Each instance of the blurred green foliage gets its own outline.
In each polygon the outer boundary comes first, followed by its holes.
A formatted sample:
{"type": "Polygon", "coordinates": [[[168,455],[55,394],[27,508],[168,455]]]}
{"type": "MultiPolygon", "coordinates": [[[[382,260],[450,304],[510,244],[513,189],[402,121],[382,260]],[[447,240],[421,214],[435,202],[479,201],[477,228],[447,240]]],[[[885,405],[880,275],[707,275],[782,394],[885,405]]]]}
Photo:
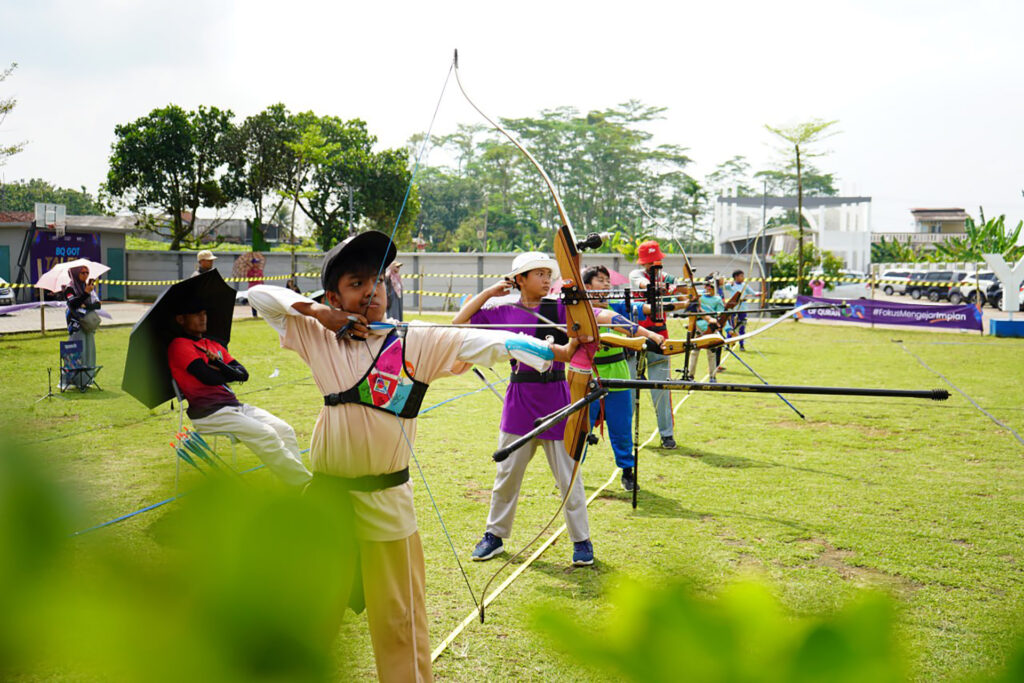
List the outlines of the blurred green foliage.
{"type": "Polygon", "coordinates": [[[0,635],[0,678],[59,678],[140,681],[214,680],[218,681],[267,680],[312,681],[334,680],[342,675],[334,656],[344,564],[343,541],[350,532],[326,502],[243,485],[235,481],[214,481],[180,501],[176,510],[153,529],[164,548],[152,557],[128,554],[101,532],[72,538],[74,530],[85,525],[73,492],[44,473],[38,456],[0,439],[0,635]]]}
{"type": "MultiPolygon", "coordinates": [[[[883,683],[909,680],[910,671],[896,631],[897,612],[894,600],[882,593],[866,592],[830,616],[799,618],[786,613],[768,589],[753,580],[729,585],[714,597],[701,596],[681,582],[659,587],[627,582],[618,588],[611,602],[616,606],[607,616],[600,632],[582,628],[562,611],[542,607],[534,621],[556,647],[590,670],[624,680],[652,683],[676,681],[778,683],[822,681],[883,683]]],[[[1024,673],[1024,646],[1010,659],[1009,666],[997,677],[978,680],[1019,681],[1024,673]]]]}

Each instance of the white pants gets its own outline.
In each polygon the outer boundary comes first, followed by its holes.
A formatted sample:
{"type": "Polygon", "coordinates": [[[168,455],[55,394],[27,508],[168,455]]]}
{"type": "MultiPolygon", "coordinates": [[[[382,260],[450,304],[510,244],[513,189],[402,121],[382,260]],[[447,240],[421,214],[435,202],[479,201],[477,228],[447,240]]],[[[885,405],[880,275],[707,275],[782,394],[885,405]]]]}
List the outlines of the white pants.
{"type": "Polygon", "coordinates": [[[290,485],[302,486],[309,482],[312,476],[302,462],[295,433],[290,425],[265,410],[246,404],[239,406],[227,406],[206,417],[192,420],[195,429],[201,434],[224,433],[231,434],[248,447],[274,474],[290,485]]]}
{"type": "MultiPolygon", "coordinates": [[[[563,498],[571,479],[574,462],[568,454],[562,441],[533,439],[509,455],[507,459],[497,464],[497,472],[493,488],[486,530],[499,538],[506,539],[510,537],[522,482],[526,468],[533,456],[538,445],[542,446],[563,498]]],[[[576,542],[590,539],[585,493],[581,474],[578,473],[571,492],[564,505],[563,512],[571,541],[576,542]]],[[[499,431],[499,449],[504,447],[520,437],[499,431]]]]}

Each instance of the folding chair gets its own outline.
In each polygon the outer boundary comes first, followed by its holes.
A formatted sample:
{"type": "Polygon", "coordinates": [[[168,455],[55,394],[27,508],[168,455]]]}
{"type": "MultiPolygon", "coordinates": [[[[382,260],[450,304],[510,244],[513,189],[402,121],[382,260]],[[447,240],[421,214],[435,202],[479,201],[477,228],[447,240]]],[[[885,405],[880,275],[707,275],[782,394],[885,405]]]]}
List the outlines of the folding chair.
{"type": "Polygon", "coordinates": [[[75,386],[83,393],[91,386],[95,386],[98,390],[102,390],[94,378],[102,366],[91,367],[85,366],[82,359],[83,345],[80,340],[59,342],[60,366],[60,375],[59,388],[62,393],[75,386]]]}
{"type": "MultiPolygon", "coordinates": [[[[230,442],[232,453],[232,469],[237,470],[237,453],[236,446],[238,439],[235,435],[229,432],[204,432],[196,429],[193,424],[193,428],[196,432],[205,437],[213,437],[212,449],[216,451],[218,441],[219,437],[224,437],[230,442]]],[[[171,383],[179,408],[179,415],[178,434],[182,433],[185,415],[185,411],[183,403],[183,396],[175,380],[172,378],[171,383]]],[[[181,458],[175,456],[176,465],[175,482],[175,494],[177,495],[179,483],[181,458]]]]}

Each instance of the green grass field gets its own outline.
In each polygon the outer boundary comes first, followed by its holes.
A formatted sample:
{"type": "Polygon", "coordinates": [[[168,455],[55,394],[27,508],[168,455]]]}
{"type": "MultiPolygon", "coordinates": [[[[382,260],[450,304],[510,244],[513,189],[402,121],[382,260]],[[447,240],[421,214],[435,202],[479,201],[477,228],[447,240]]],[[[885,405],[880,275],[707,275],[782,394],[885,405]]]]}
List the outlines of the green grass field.
{"type": "MultiPolygon", "coordinates": [[[[634,512],[616,479],[589,507],[597,564],[592,568],[570,569],[571,543],[562,538],[489,607],[487,624],[472,623],[434,666],[442,680],[517,679],[602,680],[551,650],[530,625],[537,604],[549,604],[583,624],[597,624],[610,607],[606,596],[623,575],[654,584],[683,577],[708,594],[739,576],[761,576],[794,615],[830,614],[863,587],[881,587],[900,601],[900,631],[917,680],[952,679],[998,667],[1015,641],[1024,605],[1024,446],[956,394],[948,401],[797,396],[789,398],[809,419],[802,421],[774,395],[695,393],[676,412],[677,451],[646,448],[640,458],[640,506],[634,512]]],[[[165,406],[150,412],[119,389],[129,328],[100,329],[97,342],[102,390],[33,402],[46,391],[46,367],[57,367],[57,336],[0,337],[1,428],[34,443],[54,473],[88,497],[97,523],[167,498],[174,494],[175,464],[169,443],[177,428],[177,411],[165,406]]],[[[1024,432],[1024,343],[976,336],[786,323],[753,340],[744,358],[772,383],[944,389],[942,381],[892,341],[895,337],[1009,426],[1024,432]]],[[[495,395],[483,390],[439,407],[421,418],[416,455],[477,593],[499,564],[468,562],[469,553],[485,527],[500,405],[495,395]]],[[[287,419],[306,443],[322,401],[297,355],[279,349],[275,333],[261,321],[235,324],[231,350],[250,370],[251,382],[236,388],[241,398],[287,419]]],[[[427,560],[427,592],[432,644],[439,643],[468,613],[473,605],[422,483],[414,469],[418,516],[427,560]]],[[[542,456],[527,472],[513,538],[506,545],[515,550],[538,532],[560,501],[542,456]]],[[[162,552],[153,528],[175,503],[80,538],[83,545],[115,538],[142,555],[162,552]]],[[[341,633],[359,673],[371,678],[374,666],[364,616],[347,622],[341,633]]],[[[589,493],[609,479],[615,466],[605,442],[591,450],[582,472],[589,493]]],[[[426,406],[482,387],[480,380],[469,374],[436,382],[427,394],[426,406]]],[[[736,360],[726,358],[720,381],[752,381],[736,360]]],[[[642,399],[642,439],[655,428],[647,396],[642,399]]],[[[262,469],[245,476],[257,485],[276,485],[262,469]]],[[[198,474],[182,470],[182,489],[197,484],[198,474]]],[[[243,446],[239,468],[259,464],[243,446]]]]}

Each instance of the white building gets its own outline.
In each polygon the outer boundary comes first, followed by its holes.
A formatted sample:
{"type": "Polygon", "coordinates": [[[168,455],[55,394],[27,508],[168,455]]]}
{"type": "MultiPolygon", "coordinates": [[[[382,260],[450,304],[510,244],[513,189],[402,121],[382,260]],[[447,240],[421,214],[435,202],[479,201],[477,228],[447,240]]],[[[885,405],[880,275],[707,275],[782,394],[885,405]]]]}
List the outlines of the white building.
{"type": "MultiPolygon", "coordinates": [[[[789,234],[795,230],[795,225],[773,227],[763,232],[765,221],[797,208],[797,197],[726,197],[717,197],[714,218],[715,254],[750,253],[755,243],[758,254],[770,254],[796,251],[797,240],[789,234]]],[[[870,225],[871,197],[814,197],[803,197],[803,214],[805,221],[805,238],[823,250],[828,250],[844,261],[848,269],[865,271],[870,263],[871,230],[870,225]]]]}

